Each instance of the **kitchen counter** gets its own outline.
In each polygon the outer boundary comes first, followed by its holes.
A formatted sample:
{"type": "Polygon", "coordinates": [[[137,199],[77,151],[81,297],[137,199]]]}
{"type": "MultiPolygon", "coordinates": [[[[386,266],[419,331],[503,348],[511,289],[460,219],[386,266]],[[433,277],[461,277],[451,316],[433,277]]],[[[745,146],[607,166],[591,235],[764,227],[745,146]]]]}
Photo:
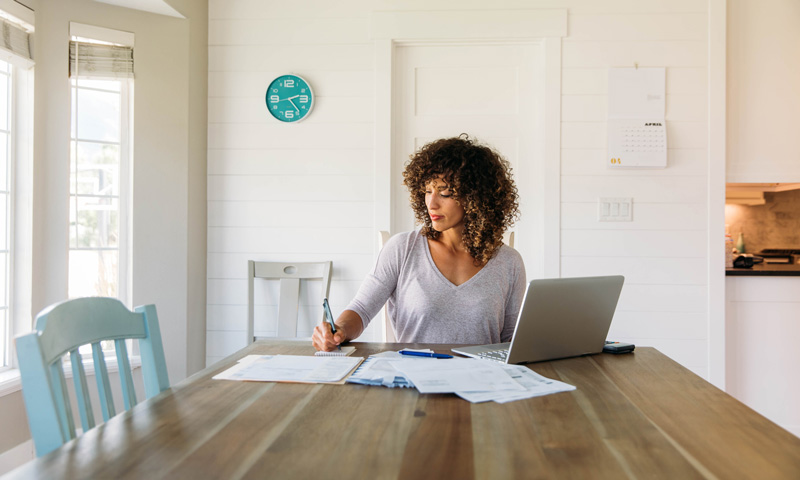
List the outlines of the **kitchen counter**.
{"type": "Polygon", "coordinates": [[[726,276],[800,276],[800,264],[768,264],[762,263],[754,265],[752,268],[726,268],[726,276]]]}

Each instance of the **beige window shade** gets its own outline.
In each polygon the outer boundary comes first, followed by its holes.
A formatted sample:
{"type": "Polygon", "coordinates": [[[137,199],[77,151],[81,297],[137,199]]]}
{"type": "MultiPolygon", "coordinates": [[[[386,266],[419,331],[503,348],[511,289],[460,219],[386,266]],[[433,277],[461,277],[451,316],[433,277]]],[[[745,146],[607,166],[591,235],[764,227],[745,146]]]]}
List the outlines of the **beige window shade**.
{"type": "Polygon", "coordinates": [[[27,61],[32,61],[32,35],[20,27],[6,20],[0,19],[0,48],[27,61]]]}
{"type": "Polygon", "coordinates": [[[134,74],[133,47],[71,41],[69,55],[69,71],[70,77],[132,78],[134,74]]]}

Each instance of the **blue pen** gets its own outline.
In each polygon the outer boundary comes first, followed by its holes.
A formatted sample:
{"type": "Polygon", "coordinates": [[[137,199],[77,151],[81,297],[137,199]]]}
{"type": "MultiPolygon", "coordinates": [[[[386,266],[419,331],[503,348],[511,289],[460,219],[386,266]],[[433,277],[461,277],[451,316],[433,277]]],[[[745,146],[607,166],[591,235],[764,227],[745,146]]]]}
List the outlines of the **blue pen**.
{"type": "Polygon", "coordinates": [[[399,353],[403,355],[416,356],[436,358],[443,359],[453,358],[453,355],[434,353],[422,352],[401,350],[399,353]]]}
{"type": "MultiPolygon", "coordinates": [[[[329,306],[327,298],[323,298],[323,305],[325,316],[327,321],[330,325],[332,333],[335,334],[337,330],[335,326],[333,317],[329,306]]],[[[341,350],[341,346],[336,345],[338,349],[341,350]]]]}

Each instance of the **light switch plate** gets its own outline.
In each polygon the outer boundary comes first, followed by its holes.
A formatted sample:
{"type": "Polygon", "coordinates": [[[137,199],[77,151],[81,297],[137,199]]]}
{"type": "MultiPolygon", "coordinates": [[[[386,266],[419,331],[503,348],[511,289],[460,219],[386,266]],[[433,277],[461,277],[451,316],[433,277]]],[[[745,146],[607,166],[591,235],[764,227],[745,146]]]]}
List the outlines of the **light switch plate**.
{"type": "Polygon", "coordinates": [[[632,221],[632,198],[614,197],[602,197],[598,199],[598,221],[603,222],[613,222],[632,221]]]}

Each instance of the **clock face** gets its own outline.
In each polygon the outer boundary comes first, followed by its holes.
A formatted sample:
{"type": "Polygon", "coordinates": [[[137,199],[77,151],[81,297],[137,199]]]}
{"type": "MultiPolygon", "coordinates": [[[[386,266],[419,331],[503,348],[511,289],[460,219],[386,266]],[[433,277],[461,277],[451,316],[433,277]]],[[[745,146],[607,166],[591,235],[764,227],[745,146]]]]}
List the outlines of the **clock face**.
{"type": "Polygon", "coordinates": [[[266,93],[266,104],[271,115],[278,120],[285,122],[298,122],[308,116],[313,106],[314,98],[312,90],[309,84],[302,78],[296,75],[288,74],[278,77],[270,83],[266,93]]]}

